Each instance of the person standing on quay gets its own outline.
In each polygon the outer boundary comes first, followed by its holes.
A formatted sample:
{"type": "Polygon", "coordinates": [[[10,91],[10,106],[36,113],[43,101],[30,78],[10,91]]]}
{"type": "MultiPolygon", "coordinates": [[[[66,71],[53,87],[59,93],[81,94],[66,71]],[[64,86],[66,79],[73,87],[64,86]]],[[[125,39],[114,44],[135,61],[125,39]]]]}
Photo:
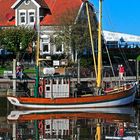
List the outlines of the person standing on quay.
{"type": "Polygon", "coordinates": [[[121,64],[119,68],[119,76],[120,80],[124,80],[124,74],[125,70],[123,65],[121,64]]]}

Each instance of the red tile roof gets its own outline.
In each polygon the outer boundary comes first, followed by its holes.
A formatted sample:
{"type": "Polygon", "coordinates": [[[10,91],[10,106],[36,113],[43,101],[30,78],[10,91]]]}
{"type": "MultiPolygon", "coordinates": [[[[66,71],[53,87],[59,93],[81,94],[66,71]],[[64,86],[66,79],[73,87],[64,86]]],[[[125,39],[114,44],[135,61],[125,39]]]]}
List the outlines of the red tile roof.
{"type": "Polygon", "coordinates": [[[62,24],[62,22],[66,22],[65,20],[70,21],[68,22],[74,21],[77,15],[79,10],[82,3],[82,0],[45,0],[45,1],[48,5],[50,9],[51,13],[50,15],[46,15],[42,21],[41,20],[41,25],[55,25],[62,24]]]}
{"type": "MultiPolygon", "coordinates": [[[[77,15],[83,0],[41,0],[41,4],[45,6],[46,8],[46,4],[47,4],[51,12],[51,14],[47,14],[43,19],[40,24],[43,25],[56,25],[60,24],[66,20],[65,18],[68,17],[69,21],[74,21],[77,15]],[[62,19],[64,20],[59,20],[62,19]]],[[[0,26],[14,26],[15,24],[15,13],[14,9],[11,9],[11,6],[17,1],[15,0],[0,0],[0,10],[1,8],[0,17],[0,26]]],[[[37,1],[38,3],[38,0],[37,1]]]]}
{"type": "Polygon", "coordinates": [[[11,6],[15,3],[16,0],[0,0],[0,10],[1,8],[0,13],[0,26],[11,26],[15,25],[15,19],[14,21],[15,13],[15,12],[12,8],[11,10],[11,6]]]}

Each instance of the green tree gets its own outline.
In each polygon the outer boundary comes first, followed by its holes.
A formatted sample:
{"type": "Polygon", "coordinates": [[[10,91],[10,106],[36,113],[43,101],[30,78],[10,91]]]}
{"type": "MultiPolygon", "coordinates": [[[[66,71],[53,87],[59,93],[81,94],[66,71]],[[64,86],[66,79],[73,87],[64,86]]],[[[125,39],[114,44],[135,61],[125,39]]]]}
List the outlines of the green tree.
{"type": "MultiPolygon", "coordinates": [[[[54,42],[56,44],[62,44],[62,41],[65,48],[64,47],[66,53],[69,48],[70,48],[74,57],[74,59],[81,55],[84,49],[91,49],[91,45],[89,31],[87,16],[86,8],[84,4],[82,11],[78,14],[79,10],[80,9],[77,9],[73,10],[73,8],[69,9],[68,8],[66,13],[58,17],[60,18],[55,17],[55,19],[59,20],[59,25],[61,25],[56,28],[55,36],[56,36],[54,42]]],[[[93,38],[95,41],[97,37],[97,21],[96,16],[92,7],[89,7],[89,11],[92,28],[93,38]]]]}
{"type": "Polygon", "coordinates": [[[32,43],[32,41],[36,40],[36,33],[32,28],[18,27],[13,27],[11,28],[5,28],[0,31],[0,43],[2,47],[3,45],[3,48],[13,52],[16,56],[16,58],[19,62],[20,55],[21,53],[26,51],[26,50],[29,46],[30,43],[32,43]]]}

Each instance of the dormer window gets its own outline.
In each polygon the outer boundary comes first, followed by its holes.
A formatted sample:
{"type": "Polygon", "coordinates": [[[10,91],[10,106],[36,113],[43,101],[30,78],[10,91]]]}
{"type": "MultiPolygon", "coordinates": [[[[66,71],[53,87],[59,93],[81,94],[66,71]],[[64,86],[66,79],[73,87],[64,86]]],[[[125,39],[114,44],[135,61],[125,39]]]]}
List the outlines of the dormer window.
{"type": "Polygon", "coordinates": [[[26,10],[20,10],[19,13],[19,24],[21,25],[25,25],[26,23],[26,10]]]}
{"type": "Polygon", "coordinates": [[[35,10],[28,10],[28,24],[34,24],[35,22],[35,10]]]}

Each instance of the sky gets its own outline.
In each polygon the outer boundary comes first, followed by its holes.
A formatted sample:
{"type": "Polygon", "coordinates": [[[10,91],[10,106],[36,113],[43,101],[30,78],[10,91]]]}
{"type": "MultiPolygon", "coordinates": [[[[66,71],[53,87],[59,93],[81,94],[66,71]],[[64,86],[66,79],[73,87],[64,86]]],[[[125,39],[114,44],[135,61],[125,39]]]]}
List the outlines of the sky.
{"type": "MultiPolygon", "coordinates": [[[[136,35],[140,36],[140,4],[140,0],[103,0],[103,11],[102,9],[103,16],[102,21],[103,21],[102,25],[104,31],[105,30],[116,32],[125,33],[129,34],[136,35]]],[[[90,0],[90,1],[94,6],[98,13],[99,9],[98,11],[99,4],[99,0],[90,0]]]]}

